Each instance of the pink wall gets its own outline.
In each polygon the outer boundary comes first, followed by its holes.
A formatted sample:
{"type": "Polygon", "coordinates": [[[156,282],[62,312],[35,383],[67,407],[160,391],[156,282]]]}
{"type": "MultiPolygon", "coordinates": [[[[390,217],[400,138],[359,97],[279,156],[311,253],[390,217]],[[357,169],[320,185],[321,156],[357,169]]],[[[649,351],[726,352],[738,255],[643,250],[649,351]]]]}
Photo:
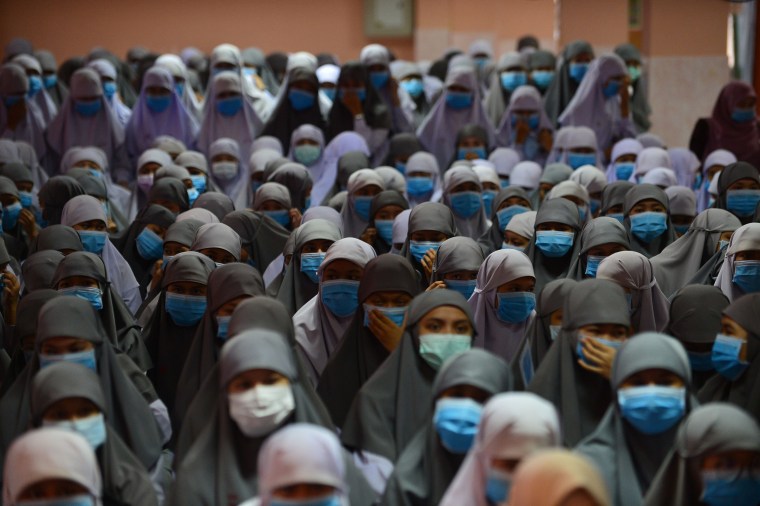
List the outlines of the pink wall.
{"type": "Polygon", "coordinates": [[[413,38],[397,39],[368,39],[363,32],[363,2],[359,0],[227,0],[223,1],[179,0],[119,0],[0,0],[0,44],[4,45],[13,37],[22,36],[31,40],[35,47],[52,49],[60,61],[71,56],[85,54],[96,45],[105,46],[122,57],[130,46],[141,44],[156,52],[177,52],[190,44],[208,52],[217,44],[228,42],[242,47],[257,46],[266,52],[277,50],[294,51],[307,49],[313,52],[332,51],[343,61],[357,58],[362,47],[373,42],[383,43],[402,58],[413,58],[413,38]]]}

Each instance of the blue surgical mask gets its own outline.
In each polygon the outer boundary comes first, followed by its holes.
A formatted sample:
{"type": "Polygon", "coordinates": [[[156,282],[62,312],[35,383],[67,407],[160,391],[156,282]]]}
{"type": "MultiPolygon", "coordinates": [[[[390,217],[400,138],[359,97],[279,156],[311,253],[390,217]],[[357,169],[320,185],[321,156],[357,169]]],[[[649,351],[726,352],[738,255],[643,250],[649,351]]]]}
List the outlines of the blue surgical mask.
{"type": "Polygon", "coordinates": [[[740,354],[744,341],[740,339],[722,334],[717,334],[712,350],[712,362],[717,372],[726,378],[732,381],[736,380],[745,370],[749,364],[740,359],[740,354]]]}
{"type": "Polygon", "coordinates": [[[347,92],[352,92],[356,94],[360,101],[360,102],[364,102],[366,99],[366,88],[341,88],[338,93],[339,98],[343,98],[347,92]]]}
{"type": "Polygon", "coordinates": [[[621,213],[612,213],[607,215],[608,217],[613,218],[617,220],[622,224],[624,223],[625,216],[621,213]]]}
{"type": "Polygon", "coordinates": [[[646,243],[650,243],[656,238],[662,235],[667,229],[667,217],[666,213],[660,212],[645,212],[629,216],[631,227],[631,232],[642,241],[646,243]]]}
{"type": "Polygon", "coordinates": [[[51,355],[39,353],[40,370],[48,366],[56,363],[65,362],[78,364],[88,368],[93,371],[97,372],[97,366],[95,353],[95,349],[92,349],[79,352],[64,354],[51,354],[51,355]]]}
{"type": "Polygon", "coordinates": [[[320,88],[320,93],[321,93],[327,98],[331,101],[334,101],[336,97],[337,92],[337,88],[329,88],[324,87],[320,88]]]}
{"type": "Polygon", "coordinates": [[[314,93],[304,90],[293,88],[291,88],[288,93],[288,99],[292,108],[296,111],[302,111],[307,109],[313,107],[316,102],[316,96],[314,93]]]}
{"type": "Polygon", "coordinates": [[[598,199],[590,199],[589,205],[592,216],[596,216],[596,215],[599,210],[601,206],[601,201],[598,199]]]}
{"type": "Polygon", "coordinates": [[[410,252],[413,257],[417,262],[421,262],[422,259],[425,255],[431,248],[436,252],[441,244],[440,242],[424,241],[416,241],[410,240],[410,252]]]}
{"type": "Polygon", "coordinates": [[[293,151],[295,160],[300,163],[308,167],[314,164],[320,157],[322,153],[321,147],[317,145],[304,144],[294,147],[293,151]]]}
{"type": "Polygon", "coordinates": [[[586,264],[585,275],[590,278],[595,278],[597,273],[600,262],[606,258],[605,256],[599,256],[587,255],[586,264]]]}
{"type": "Polygon", "coordinates": [[[315,253],[301,253],[300,267],[300,271],[306,275],[312,282],[317,283],[320,281],[317,272],[326,255],[324,252],[317,252],[315,253]]]}
{"type": "Polygon", "coordinates": [[[569,68],[569,75],[576,83],[580,83],[583,78],[588,70],[589,63],[570,63],[569,68]]]}
{"type": "Polygon", "coordinates": [[[32,98],[38,93],[42,90],[43,85],[41,76],[33,75],[28,77],[29,84],[28,97],[32,98]]]}
{"type": "Polygon", "coordinates": [[[46,89],[50,89],[56,86],[57,82],[58,82],[56,74],[49,74],[44,76],[43,77],[43,82],[46,89]]]}
{"type": "Polygon", "coordinates": [[[732,120],[739,123],[745,123],[750,122],[755,120],[756,116],[754,106],[749,108],[737,108],[732,111],[731,116],[732,120]]]}
{"type": "Polygon", "coordinates": [[[194,188],[200,193],[204,193],[207,188],[207,181],[205,175],[192,175],[191,178],[194,188]]]}
{"type": "Polygon", "coordinates": [[[742,190],[728,190],[726,200],[726,209],[739,217],[747,217],[753,215],[757,206],[760,201],[760,190],[756,189],[744,189],[742,190]]]}
{"type": "Polygon", "coordinates": [[[230,117],[234,116],[242,109],[243,105],[242,96],[232,96],[232,97],[221,99],[217,99],[216,104],[216,108],[218,112],[222,115],[226,117],[230,117]]]}
{"type": "Polygon", "coordinates": [[[195,325],[199,322],[205,313],[207,301],[205,296],[183,295],[170,292],[166,292],[165,305],[165,309],[175,324],[181,327],[187,327],[195,325]]]}
{"type": "Polygon", "coordinates": [[[74,100],[75,109],[80,116],[85,117],[93,117],[100,111],[102,107],[102,103],[99,97],[92,100],[74,100]]]}
{"type": "Polygon", "coordinates": [[[61,429],[73,431],[84,437],[90,445],[93,450],[98,448],[106,441],[106,428],[104,415],[101,412],[87,417],[73,420],[55,421],[47,421],[43,419],[43,427],[53,427],[61,429]]]}
{"type": "Polygon", "coordinates": [[[199,196],[200,195],[197,189],[193,186],[194,187],[188,188],[186,189],[190,206],[192,206],[199,196]]]}
{"type": "Polygon", "coordinates": [[[683,225],[675,225],[674,223],[673,227],[675,232],[680,236],[681,236],[685,235],[688,231],[690,227],[691,226],[687,224],[683,225]]]}
{"type": "Polygon", "coordinates": [[[289,211],[285,209],[279,210],[271,210],[263,211],[263,213],[271,218],[283,227],[286,228],[290,228],[291,223],[289,211]]]}
{"type": "Polygon", "coordinates": [[[509,92],[513,92],[515,90],[520,86],[527,84],[527,74],[523,71],[505,71],[500,74],[500,78],[501,84],[503,89],[509,92]]]}
{"type": "Polygon", "coordinates": [[[484,190],[481,197],[482,197],[483,204],[486,215],[490,217],[492,213],[493,206],[493,202],[497,193],[496,191],[492,190],[484,190]]]}
{"type": "Polygon", "coordinates": [[[57,291],[63,295],[74,296],[87,301],[93,306],[93,308],[99,311],[103,308],[102,295],[102,291],[97,287],[93,287],[71,286],[73,287],[62,288],[57,291]]]}
{"type": "Polygon", "coordinates": [[[578,205],[578,210],[581,223],[585,223],[587,214],[586,206],[584,205],[578,205]]]}
{"type": "Polygon", "coordinates": [[[684,416],[686,402],[685,387],[678,387],[655,385],[647,385],[618,389],[618,403],[622,417],[639,432],[649,435],[662,433],[676,425],[684,416]]]}
{"type": "Polygon", "coordinates": [[[282,499],[272,498],[267,502],[271,506],[340,506],[344,504],[340,497],[336,494],[330,494],[330,495],[312,499],[311,498],[305,499],[282,499]]]}
{"type": "Polygon", "coordinates": [[[553,231],[536,231],[535,236],[535,243],[539,250],[546,256],[552,258],[558,258],[567,254],[573,246],[575,234],[573,232],[553,231]]]}
{"type": "Polygon", "coordinates": [[[508,292],[506,293],[497,293],[498,306],[497,307],[497,317],[503,322],[511,324],[517,324],[526,321],[536,307],[536,298],[534,293],[530,292],[508,292]]]}
{"type": "Polygon", "coordinates": [[[354,314],[358,307],[358,295],[359,281],[354,281],[339,279],[340,280],[325,281],[321,283],[320,288],[321,299],[323,303],[330,312],[339,318],[345,318],[354,314]]]}
{"type": "Polygon", "coordinates": [[[407,80],[401,81],[400,86],[413,98],[417,98],[423,94],[424,88],[422,81],[419,79],[409,79],[407,80]]]}
{"type": "Polygon", "coordinates": [[[364,314],[364,319],[363,323],[365,327],[369,327],[369,315],[372,310],[381,313],[392,321],[396,326],[401,328],[403,325],[406,314],[407,314],[408,306],[398,307],[388,307],[374,306],[367,303],[363,304],[364,314]]]}
{"type": "Polygon", "coordinates": [[[172,102],[173,97],[170,93],[169,95],[146,95],[145,98],[146,105],[151,112],[156,113],[162,113],[168,109],[172,102]]]}
{"type": "Polygon", "coordinates": [[[431,333],[419,335],[420,346],[419,351],[420,355],[433,369],[438,370],[443,363],[452,356],[471,349],[472,338],[470,335],[462,334],[445,334],[431,333]]]}
{"type": "Polygon", "coordinates": [[[175,83],[175,91],[179,97],[183,97],[184,92],[185,88],[185,83],[181,82],[177,83],[175,83]]]}
{"type": "Polygon", "coordinates": [[[502,470],[496,469],[489,469],[487,474],[486,489],[486,497],[491,503],[496,505],[505,503],[509,498],[512,481],[512,475],[502,470]]]}
{"type": "Polygon", "coordinates": [[[760,261],[756,260],[746,260],[742,261],[734,261],[734,272],[732,282],[742,290],[746,294],[760,292],[760,261]]]}
{"type": "Polygon", "coordinates": [[[592,153],[583,153],[567,152],[567,164],[574,170],[586,165],[596,166],[596,154],[592,153]]]}
{"type": "Polygon", "coordinates": [[[500,187],[502,188],[506,188],[510,186],[509,177],[507,176],[499,176],[500,180],[500,187]]]}
{"type": "MultiPolygon", "coordinates": [[[[522,118],[524,121],[526,117],[528,126],[531,130],[535,130],[539,126],[540,122],[539,113],[535,113],[527,116],[523,116],[522,118]]],[[[516,128],[518,121],[520,118],[517,114],[512,114],[510,121],[512,126],[516,128]]]]}
{"type": "Polygon", "coordinates": [[[484,70],[491,60],[490,57],[486,56],[484,57],[479,57],[473,58],[473,62],[474,62],[478,70],[480,71],[484,70]]]}
{"type": "Polygon", "coordinates": [[[604,87],[602,91],[605,98],[609,99],[619,94],[621,83],[616,80],[610,80],[604,87]]]}
{"type": "Polygon", "coordinates": [[[106,98],[109,102],[113,99],[117,91],[116,83],[112,81],[108,81],[103,83],[103,93],[106,98]]]}
{"type": "Polygon", "coordinates": [[[389,80],[389,71],[385,70],[381,71],[373,71],[369,72],[369,77],[370,81],[375,88],[381,88],[385,87],[389,80]]]}
{"type": "Polygon", "coordinates": [[[524,213],[530,211],[530,209],[524,206],[518,205],[511,205],[511,206],[501,209],[496,213],[500,229],[503,233],[505,231],[507,226],[511,220],[515,215],[524,213]]]}
{"type": "Polygon", "coordinates": [[[108,240],[108,236],[106,232],[95,231],[79,230],[78,233],[85,251],[96,254],[101,254],[105,246],[106,241],[108,240]]]}
{"type": "Polygon", "coordinates": [[[375,219],[374,224],[379,236],[386,244],[390,245],[392,244],[393,228],[393,220],[379,220],[375,219]]]}
{"type": "Polygon", "coordinates": [[[398,161],[394,164],[394,166],[402,175],[406,175],[406,163],[398,161]]]}
{"type": "Polygon", "coordinates": [[[687,351],[687,353],[691,366],[692,371],[697,372],[705,372],[715,370],[712,362],[712,352],[702,353],[687,351]]]}
{"type": "Polygon", "coordinates": [[[437,400],[433,419],[433,423],[442,445],[450,452],[454,454],[463,455],[472,447],[481,417],[483,406],[479,403],[469,398],[445,397],[437,400]]]}
{"type": "Polygon", "coordinates": [[[466,191],[453,194],[449,196],[451,208],[455,214],[462,218],[466,219],[471,218],[477,214],[482,208],[482,202],[480,193],[472,191],[466,191]]]}
{"type": "Polygon", "coordinates": [[[755,472],[745,469],[736,470],[732,469],[722,469],[718,470],[703,470],[701,474],[703,489],[700,502],[710,506],[733,506],[757,504],[760,493],[760,479],[755,472]]]}
{"type": "Polygon", "coordinates": [[[615,172],[617,180],[626,181],[630,178],[634,171],[635,167],[635,162],[619,162],[615,164],[615,172]]]}
{"type": "Polygon", "coordinates": [[[421,198],[429,196],[432,192],[434,188],[434,184],[432,178],[428,177],[411,177],[407,179],[407,192],[410,197],[417,198],[421,198]]]}
{"type": "Polygon", "coordinates": [[[357,215],[364,221],[369,221],[371,204],[374,196],[353,196],[354,209],[357,215]]]}
{"type": "Polygon", "coordinates": [[[31,192],[19,191],[19,197],[21,204],[23,208],[28,208],[32,207],[33,203],[33,195],[31,192]]]}
{"type": "Polygon", "coordinates": [[[470,92],[459,92],[447,90],[445,94],[445,102],[448,107],[455,110],[463,110],[471,107],[473,102],[473,94],[470,92]]]}
{"type": "Polygon", "coordinates": [[[2,223],[3,229],[7,232],[12,231],[16,227],[20,213],[22,209],[22,205],[21,202],[15,202],[8,206],[7,206],[2,209],[2,223]]]}
{"type": "Polygon", "coordinates": [[[157,233],[145,226],[136,239],[136,247],[141,257],[146,260],[152,261],[161,259],[163,255],[163,240],[157,233]]]}
{"type": "Polygon", "coordinates": [[[533,82],[541,91],[545,91],[549,86],[554,76],[554,71],[544,71],[536,70],[531,73],[531,78],[533,82]]]}
{"type": "Polygon", "coordinates": [[[477,159],[486,159],[487,155],[485,147],[479,146],[477,147],[462,147],[458,148],[457,153],[457,160],[464,160],[468,159],[467,154],[474,154],[477,159]]]}
{"type": "Polygon", "coordinates": [[[476,287],[477,281],[474,279],[470,280],[444,280],[445,284],[448,289],[456,291],[463,295],[465,299],[469,299],[472,295],[476,287]]]}
{"type": "Polygon", "coordinates": [[[228,329],[232,316],[216,316],[217,330],[217,337],[224,340],[228,337],[228,329]]]}

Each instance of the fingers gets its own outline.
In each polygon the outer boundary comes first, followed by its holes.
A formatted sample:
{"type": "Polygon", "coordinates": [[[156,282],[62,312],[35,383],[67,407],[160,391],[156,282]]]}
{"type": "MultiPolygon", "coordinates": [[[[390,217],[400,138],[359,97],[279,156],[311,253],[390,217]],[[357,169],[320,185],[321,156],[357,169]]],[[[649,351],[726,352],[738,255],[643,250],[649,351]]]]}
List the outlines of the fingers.
{"type": "Polygon", "coordinates": [[[603,368],[589,364],[584,361],[578,358],[577,362],[583,369],[599,374],[603,374],[603,368]]]}
{"type": "Polygon", "coordinates": [[[437,289],[445,289],[446,285],[444,281],[436,281],[432,283],[426,288],[426,291],[429,291],[437,289]]]}

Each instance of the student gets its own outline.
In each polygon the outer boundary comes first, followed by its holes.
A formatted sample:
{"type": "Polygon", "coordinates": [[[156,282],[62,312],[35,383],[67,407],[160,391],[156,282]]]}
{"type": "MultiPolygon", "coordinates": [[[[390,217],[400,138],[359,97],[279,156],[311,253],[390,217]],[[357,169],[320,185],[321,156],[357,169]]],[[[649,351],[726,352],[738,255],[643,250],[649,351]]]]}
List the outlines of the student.
{"type": "Polygon", "coordinates": [[[444,184],[443,203],[451,209],[454,216],[457,229],[460,235],[476,240],[488,230],[488,221],[481,195],[482,187],[477,175],[471,168],[459,166],[450,169],[446,175],[444,184]]]}
{"type": "Polygon", "coordinates": [[[727,166],[720,173],[718,181],[718,195],[714,207],[727,210],[739,218],[742,224],[749,223],[760,201],[760,175],[755,167],[745,162],[738,162],[727,166]]]}
{"type": "Polygon", "coordinates": [[[743,295],[760,292],[760,274],[757,267],[760,256],[760,223],[750,223],[737,229],[732,235],[725,254],[725,260],[721,266],[714,284],[733,302],[743,295]]]}
{"type": "Polygon", "coordinates": [[[663,190],[653,185],[647,184],[639,184],[626,193],[623,206],[624,224],[628,232],[631,249],[650,258],[660,253],[677,238],[670,217],[669,199],[663,190]]]}
{"type": "Polygon", "coordinates": [[[534,87],[525,85],[517,88],[510,98],[509,106],[497,127],[496,134],[497,141],[500,145],[509,147],[516,150],[521,156],[521,160],[529,160],[544,165],[551,150],[553,131],[553,127],[544,109],[540,94],[534,87]]]}
{"type": "Polygon", "coordinates": [[[578,254],[570,268],[568,277],[577,281],[587,278],[593,278],[597,276],[597,271],[600,264],[605,258],[613,254],[629,249],[629,242],[625,229],[622,224],[613,218],[607,217],[601,217],[591,220],[581,232],[579,249],[578,254]]]}
{"type": "MultiPolygon", "coordinates": [[[[555,76],[545,94],[544,100],[547,113],[553,123],[558,127],[558,119],[575,95],[594,57],[594,52],[591,44],[582,40],[577,40],[566,45],[560,58],[560,64],[555,76]]],[[[560,159],[554,159],[550,161],[560,161],[560,159]]]]}

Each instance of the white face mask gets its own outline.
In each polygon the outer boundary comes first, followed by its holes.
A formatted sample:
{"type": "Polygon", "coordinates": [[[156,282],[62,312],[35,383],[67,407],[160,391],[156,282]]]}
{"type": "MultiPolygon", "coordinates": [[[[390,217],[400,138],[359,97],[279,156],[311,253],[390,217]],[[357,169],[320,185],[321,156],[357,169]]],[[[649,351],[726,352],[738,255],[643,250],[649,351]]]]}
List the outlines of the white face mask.
{"type": "Polygon", "coordinates": [[[220,162],[214,162],[212,165],[212,174],[216,177],[222,180],[230,180],[235,178],[238,173],[238,164],[234,162],[222,161],[220,162]]]}
{"type": "Polygon", "coordinates": [[[260,385],[240,393],[228,394],[230,416],[235,422],[243,434],[249,437],[256,437],[268,434],[275,430],[293,411],[295,407],[295,402],[290,384],[286,385],[260,385]]]}

